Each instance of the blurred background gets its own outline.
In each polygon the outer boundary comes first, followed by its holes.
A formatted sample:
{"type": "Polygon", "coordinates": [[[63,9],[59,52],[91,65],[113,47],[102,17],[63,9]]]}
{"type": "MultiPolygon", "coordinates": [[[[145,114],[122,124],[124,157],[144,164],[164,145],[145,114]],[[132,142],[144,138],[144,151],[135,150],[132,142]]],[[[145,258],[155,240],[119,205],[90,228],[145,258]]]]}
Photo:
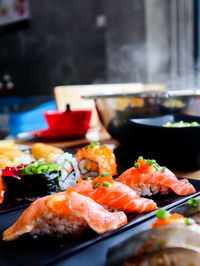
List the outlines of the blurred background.
{"type": "MultiPolygon", "coordinates": [[[[144,83],[165,83],[168,87],[173,89],[194,88],[198,87],[200,82],[200,63],[199,59],[200,51],[200,22],[199,18],[200,6],[199,0],[102,0],[84,0],[84,5],[82,0],[41,0],[0,0],[0,121],[3,127],[11,128],[10,115],[24,112],[41,104],[50,103],[45,109],[56,109],[53,99],[53,87],[60,85],[140,82],[144,83]]],[[[13,135],[17,134],[13,130],[13,135]]],[[[15,116],[12,121],[16,120],[15,116]]]]}

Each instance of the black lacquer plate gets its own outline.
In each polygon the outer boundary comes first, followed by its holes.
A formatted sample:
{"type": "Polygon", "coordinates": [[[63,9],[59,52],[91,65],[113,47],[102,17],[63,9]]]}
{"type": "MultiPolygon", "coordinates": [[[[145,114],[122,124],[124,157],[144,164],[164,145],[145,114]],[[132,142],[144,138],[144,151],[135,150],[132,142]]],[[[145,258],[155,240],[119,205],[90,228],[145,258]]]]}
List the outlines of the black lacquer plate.
{"type": "MultiPolygon", "coordinates": [[[[66,259],[83,248],[94,244],[100,241],[111,238],[116,235],[124,232],[136,226],[139,228],[142,224],[155,215],[156,211],[147,214],[133,215],[128,215],[128,222],[127,224],[112,232],[99,236],[91,230],[89,230],[80,237],[64,237],[60,239],[53,237],[40,237],[37,239],[32,239],[29,235],[24,236],[17,240],[12,242],[4,242],[0,239],[0,265],[44,265],[53,264],[58,261],[66,259]]],[[[172,193],[166,196],[154,196],[153,198],[159,207],[163,207],[166,209],[172,208],[186,201],[191,197],[200,196],[200,192],[198,192],[192,196],[180,197],[172,193]]],[[[16,209],[11,209],[0,213],[0,234],[17,220],[26,207],[19,207],[16,209]]],[[[191,179],[190,182],[193,184],[197,191],[200,191],[200,181],[191,179]]]]}

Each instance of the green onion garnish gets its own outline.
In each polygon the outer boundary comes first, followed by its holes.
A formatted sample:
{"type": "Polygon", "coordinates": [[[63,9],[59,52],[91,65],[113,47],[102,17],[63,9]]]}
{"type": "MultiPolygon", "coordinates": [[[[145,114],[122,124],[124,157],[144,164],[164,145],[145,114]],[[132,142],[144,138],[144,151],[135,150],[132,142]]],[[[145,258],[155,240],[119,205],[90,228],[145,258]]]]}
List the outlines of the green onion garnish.
{"type": "Polygon", "coordinates": [[[101,177],[110,176],[110,173],[106,172],[108,173],[104,173],[99,176],[101,177]]]}
{"type": "Polygon", "coordinates": [[[134,166],[135,168],[139,168],[140,166],[140,164],[135,162],[134,166]]]}
{"type": "Polygon", "coordinates": [[[153,165],[156,170],[157,171],[158,171],[160,166],[159,165],[156,161],[155,159],[150,159],[152,160],[148,159],[146,161],[149,166],[152,165],[153,165]]]}
{"type": "Polygon", "coordinates": [[[97,181],[93,186],[94,189],[98,188],[99,184],[97,181]]]}
{"type": "Polygon", "coordinates": [[[187,225],[191,225],[195,224],[195,223],[194,219],[190,218],[185,218],[185,224],[187,225]]]}
{"type": "Polygon", "coordinates": [[[89,181],[92,179],[89,177],[86,179],[89,181]]]}
{"type": "Polygon", "coordinates": [[[167,211],[163,209],[158,209],[157,214],[156,212],[156,217],[161,219],[165,219],[169,217],[170,213],[167,211]]]}
{"type": "Polygon", "coordinates": [[[99,142],[93,142],[91,143],[83,148],[86,148],[84,149],[92,148],[96,146],[100,146],[99,142]]]}
{"type": "Polygon", "coordinates": [[[154,163],[154,167],[156,170],[157,172],[159,169],[159,165],[156,163],[154,163]]]}
{"type": "Polygon", "coordinates": [[[100,146],[99,142],[93,142],[89,144],[90,148],[92,148],[96,146],[100,146]]]}
{"type": "Polygon", "coordinates": [[[198,199],[190,198],[189,200],[189,204],[193,207],[197,207],[198,203],[198,199]]]}
{"type": "Polygon", "coordinates": [[[109,183],[105,182],[102,183],[103,186],[108,188],[110,185],[109,183]]]}
{"type": "Polygon", "coordinates": [[[167,168],[165,167],[163,167],[161,171],[164,173],[165,172],[167,168]]]}
{"type": "Polygon", "coordinates": [[[23,175],[28,175],[41,174],[51,172],[55,172],[53,171],[59,172],[62,165],[63,164],[57,164],[42,162],[35,162],[30,164],[24,168],[23,169],[21,173],[23,175]]]}
{"type": "Polygon", "coordinates": [[[143,158],[143,156],[139,156],[138,160],[144,159],[143,158]]]}

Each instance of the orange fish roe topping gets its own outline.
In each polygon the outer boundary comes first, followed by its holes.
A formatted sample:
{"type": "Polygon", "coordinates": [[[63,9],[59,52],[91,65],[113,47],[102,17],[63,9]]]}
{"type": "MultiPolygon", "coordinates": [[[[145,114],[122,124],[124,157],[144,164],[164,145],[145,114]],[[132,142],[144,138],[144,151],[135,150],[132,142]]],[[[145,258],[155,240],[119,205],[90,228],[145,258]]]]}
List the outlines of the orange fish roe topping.
{"type": "Polygon", "coordinates": [[[93,161],[91,170],[94,169],[96,170],[97,167],[96,162],[98,165],[98,170],[100,175],[106,172],[108,172],[113,176],[117,174],[117,170],[116,169],[117,167],[115,155],[111,149],[103,145],[100,146],[96,144],[94,145],[91,144],[83,148],[76,153],[76,158],[78,162],[84,159],[87,159],[93,161]]]}
{"type": "Polygon", "coordinates": [[[153,170],[154,171],[159,171],[159,170],[163,173],[168,169],[165,166],[161,168],[158,163],[157,163],[155,159],[144,159],[141,155],[134,164],[134,167],[138,169],[138,172],[148,172],[153,170]]]}
{"type": "Polygon", "coordinates": [[[169,224],[173,224],[175,220],[176,221],[179,220],[184,219],[184,216],[180,214],[176,213],[174,213],[168,217],[163,219],[164,218],[159,218],[152,224],[152,228],[154,228],[160,226],[164,226],[169,224]]]}
{"type": "Polygon", "coordinates": [[[47,200],[47,205],[50,210],[56,210],[61,212],[67,214],[71,212],[70,197],[70,193],[73,192],[68,190],[67,193],[62,193],[64,192],[57,193],[57,195],[56,199],[53,197],[49,197],[47,200]]]}
{"type": "Polygon", "coordinates": [[[6,187],[4,186],[2,177],[0,174],[0,204],[3,203],[4,199],[4,192],[6,191],[6,187]]]}
{"type": "Polygon", "coordinates": [[[170,220],[178,219],[182,219],[185,217],[183,215],[176,213],[174,213],[167,218],[170,220]]]}

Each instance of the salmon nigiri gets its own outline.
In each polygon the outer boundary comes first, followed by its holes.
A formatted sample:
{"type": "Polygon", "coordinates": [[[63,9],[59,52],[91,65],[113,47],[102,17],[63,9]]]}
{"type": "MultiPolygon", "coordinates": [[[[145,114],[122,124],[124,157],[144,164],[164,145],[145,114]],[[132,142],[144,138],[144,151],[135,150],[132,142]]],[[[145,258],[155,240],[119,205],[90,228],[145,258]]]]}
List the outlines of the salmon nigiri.
{"type": "Polygon", "coordinates": [[[74,191],[91,198],[103,206],[107,209],[112,210],[122,210],[127,213],[138,213],[149,212],[157,209],[156,203],[152,200],[140,197],[137,193],[127,186],[113,180],[113,178],[107,173],[100,176],[93,180],[83,180],[79,179],[79,183],[76,184],[68,189],[74,191]]]}
{"type": "Polygon", "coordinates": [[[91,199],[75,192],[65,193],[64,191],[56,194],[38,199],[29,206],[15,223],[3,233],[3,241],[11,241],[16,239],[27,232],[33,236],[55,233],[60,233],[64,235],[71,234],[77,234],[89,228],[91,228],[100,235],[106,232],[111,231],[127,223],[127,218],[124,212],[118,212],[112,213],[108,211],[91,199]]]}
{"type": "Polygon", "coordinates": [[[165,167],[161,167],[157,164],[155,160],[146,160],[142,158],[144,157],[139,157],[139,158],[133,167],[124,172],[123,174],[118,177],[117,181],[122,183],[130,187],[136,191],[139,195],[146,196],[150,196],[158,193],[163,194],[167,194],[171,191],[175,192],[178,195],[183,196],[192,194],[196,192],[196,191],[192,184],[191,185],[187,179],[178,180],[176,176],[168,169],[165,167]]]}

